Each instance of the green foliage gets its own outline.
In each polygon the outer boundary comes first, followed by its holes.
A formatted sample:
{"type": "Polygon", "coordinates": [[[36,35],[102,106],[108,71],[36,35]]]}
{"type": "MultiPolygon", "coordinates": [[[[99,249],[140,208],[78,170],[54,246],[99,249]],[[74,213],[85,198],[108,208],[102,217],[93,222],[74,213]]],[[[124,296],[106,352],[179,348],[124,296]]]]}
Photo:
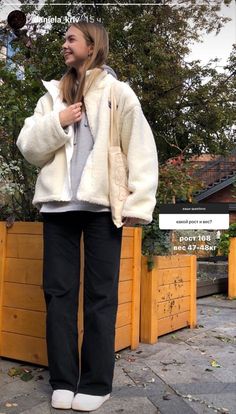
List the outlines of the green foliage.
{"type": "Polygon", "coordinates": [[[2,82],[0,86],[1,95],[0,110],[3,115],[0,119],[0,176],[1,196],[0,200],[1,212],[0,220],[5,220],[10,215],[19,220],[35,220],[38,216],[38,212],[32,205],[32,201],[36,176],[38,170],[25,161],[19,152],[16,146],[16,140],[22,126],[26,117],[32,114],[32,110],[42,92],[42,88],[37,84],[35,80],[19,80],[17,77],[17,70],[6,68],[2,60],[0,63],[0,78],[2,82]]]}
{"type": "Polygon", "coordinates": [[[178,162],[173,164],[167,163],[160,166],[159,177],[159,185],[157,194],[157,198],[160,203],[174,203],[178,200],[188,202],[192,201],[193,195],[194,193],[202,188],[202,183],[193,174],[196,168],[192,166],[189,162],[178,162]]]}
{"type": "Polygon", "coordinates": [[[172,250],[171,237],[171,231],[167,230],[162,230],[159,228],[158,211],[157,207],[154,212],[154,220],[148,226],[144,226],[142,234],[143,239],[142,246],[142,253],[147,256],[162,255],[166,255],[170,254],[172,250]]]}
{"type": "Polygon", "coordinates": [[[221,235],[219,243],[217,247],[217,255],[221,255],[226,256],[229,254],[230,237],[236,237],[236,223],[232,223],[229,227],[230,228],[221,235]]]}

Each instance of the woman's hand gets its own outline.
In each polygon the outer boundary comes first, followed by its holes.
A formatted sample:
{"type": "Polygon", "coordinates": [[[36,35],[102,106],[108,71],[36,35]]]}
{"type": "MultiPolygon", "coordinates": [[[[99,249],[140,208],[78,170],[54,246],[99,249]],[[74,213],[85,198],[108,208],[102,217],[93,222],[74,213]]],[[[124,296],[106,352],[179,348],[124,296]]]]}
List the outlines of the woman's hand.
{"type": "Polygon", "coordinates": [[[136,224],[138,224],[139,220],[138,218],[132,217],[122,217],[122,221],[124,224],[124,226],[129,227],[131,227],[135,225],[136,224]]]}
{"type": "Polygon", "coordinates": [[[82,107],[82,103],[80,102],[69,106],[65,109],[59,112],[59,118],[61,125],[63,128],[68,126],[74,123],[79,122],[81,121],[82,115],[82,110],[81,112],[82,107]]]}

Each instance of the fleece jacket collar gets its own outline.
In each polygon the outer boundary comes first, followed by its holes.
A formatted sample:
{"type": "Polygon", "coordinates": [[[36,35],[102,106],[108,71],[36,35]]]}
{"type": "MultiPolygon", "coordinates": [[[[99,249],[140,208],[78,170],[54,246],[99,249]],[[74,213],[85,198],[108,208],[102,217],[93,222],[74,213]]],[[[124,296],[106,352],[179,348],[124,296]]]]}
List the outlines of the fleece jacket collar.
{"type": "MultiPolygon", "coordinates": [[[[56,80],[47,81],[43,80],[42,81],[42,82],[45,88],[50,94],[51,95],[54,102],[57,100],[59,95],[60,89],[59,90],[60,81],[56,80]]],[[[108,66],[101,71],[101,72],[94,81],[92,86],[92,90],[104,88],[105,85],[104,80],[108,73],[110,74],[112,73],[111,77],[116,78],[115,72],[113,75],[114,70],[113,72],[107,70],[108,66]]],[[[87,70],[86,74],[86,78],[85,82],[89,82],[89,78],[92,73],[94,69],[90,69],[92,70],[87,70]]],[[[89,96],[90,90],[90,89],[89,89],[88,94],[89,96]]]]}

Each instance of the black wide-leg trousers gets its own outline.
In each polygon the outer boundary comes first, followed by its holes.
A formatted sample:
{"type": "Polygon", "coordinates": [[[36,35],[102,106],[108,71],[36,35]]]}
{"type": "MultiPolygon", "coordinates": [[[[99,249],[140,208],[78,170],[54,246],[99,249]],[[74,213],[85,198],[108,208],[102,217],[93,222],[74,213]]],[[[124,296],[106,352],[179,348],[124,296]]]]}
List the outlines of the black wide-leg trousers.
{"type": "Polygon", "coordinates": [[[110,212],[71,211],[63,213],[42,213],[44,225],[44,254],[43,287],[47,311],[46,326],[46,334],[48,358],[48,364],[50,376],[49,381],[53,389],[66,389],[76,392],[94,395],[104,395],[112,392],[112,387],[115,359],[114,347],[116,318],[118,303],[118,286],[122,232],[122,228],[117,228],[113,223],[110,212]],[[79,361],[77,320],[80,277],[80,242],[82,231],[84,239],[84,332],[81,353],[81,367],[79,361]]]}

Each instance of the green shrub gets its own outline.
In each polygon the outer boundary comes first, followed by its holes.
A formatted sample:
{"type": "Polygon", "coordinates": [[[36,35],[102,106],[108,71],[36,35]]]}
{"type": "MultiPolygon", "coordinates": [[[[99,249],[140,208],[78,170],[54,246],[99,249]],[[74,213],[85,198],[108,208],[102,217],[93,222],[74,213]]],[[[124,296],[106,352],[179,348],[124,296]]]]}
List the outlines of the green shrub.
{"type": "Polygon", "coordinates": [[[232,223],[229,227],[229,229],[221,235],[219,243],[217,247],[217,255],[227,256],[229,254],[229,250],[230,238],[232,237],[236,237],[236,223],[232,223]]]}

